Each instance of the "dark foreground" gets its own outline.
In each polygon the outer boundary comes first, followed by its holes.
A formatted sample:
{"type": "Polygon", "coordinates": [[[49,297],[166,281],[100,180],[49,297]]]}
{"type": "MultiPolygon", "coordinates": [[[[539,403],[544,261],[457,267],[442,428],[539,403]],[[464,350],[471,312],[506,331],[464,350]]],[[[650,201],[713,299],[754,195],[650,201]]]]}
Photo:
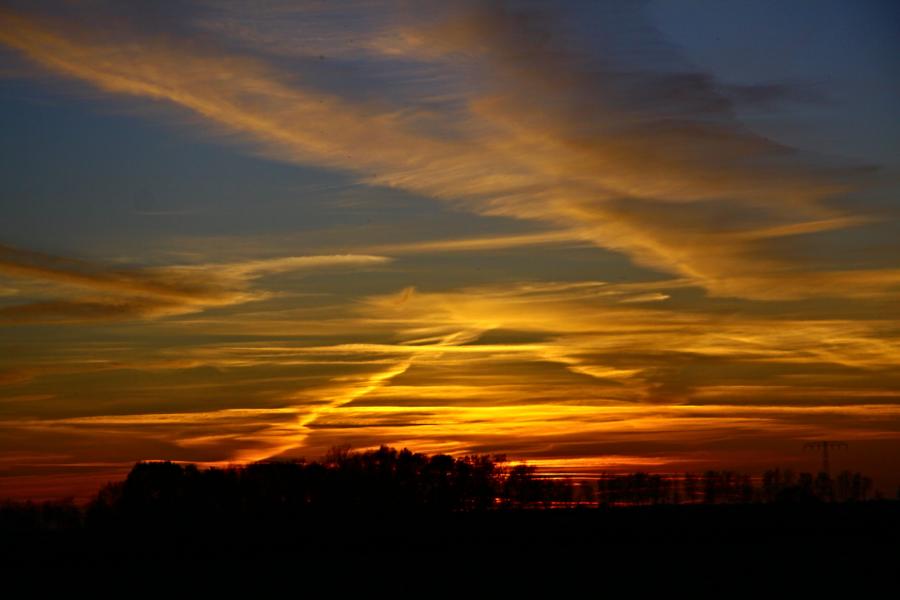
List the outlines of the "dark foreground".
{"type": "MultiPolygon", "coordinates": [[[[124,481],[107,485],[84,508],[68,503],[0,503],[0,564],[7,573],[34,566],[50,574],[69,567],[95,573],[96,568],[159,574],[176,570],[217,569],[219,583],[247,566],[262,567],[272,574],[304,574],[315,578],[333,570],[345,573],[337,582],[353,582],[359,569],[373,569],[396,583],[423,576],[440,583],[517,565],[523,581],[542,571],[541,565],[586,563],[606,577],[666,567],[678,577],[709,576],[714,564],[751,570],[749,580],[765,582],[773,570],[793,571],[818,556],[816,581],[826,582],[845,571],[850,561],[862,562],[872,574],[895,573],[900,545],[900,500],[869,499],[867,477],[845,473],[834,481],[827,477],[769,471],[759,482],[724,471],[668,478],[642,473],[604,477],[595,483],[541,479],[528,467],[507,468],[493,457],[428,456],[384,447],[364,453],[334,452],[320,462],[258,463],[223,470],[168,463],[137,463],[124,481]],[[522,572],[525,562],[539,567],[522,572]],[[840,565],[836,570],[822,568],[827,564],[840,565]]],[[[635,584],[649,583],[642,573],[635,584]]]]}
{"type": "MultiPolygon", "coordinates": [[[[3,532],[0,554],[4,565],[74,566],[152,564],[235,564],[304,561],[340,562],[384,558],[465,557],[492,558],[632,555],[647,556],[647,548],[756,547],[765,552],[806,552],[815,550],[892,553],[900,547],[900,502],[797,506],[750,505],[625,507],[536,510],[502,510],[474,513],[432,514],[423,513],[307,514],[295,521],[270,521],[262,517],[252,523],[222,523],[216,527],[181,524],[177,527],[132,523],[118,528],[3,532]]],[[[680,559],[676,549],[670,559],[680,559]]]]}

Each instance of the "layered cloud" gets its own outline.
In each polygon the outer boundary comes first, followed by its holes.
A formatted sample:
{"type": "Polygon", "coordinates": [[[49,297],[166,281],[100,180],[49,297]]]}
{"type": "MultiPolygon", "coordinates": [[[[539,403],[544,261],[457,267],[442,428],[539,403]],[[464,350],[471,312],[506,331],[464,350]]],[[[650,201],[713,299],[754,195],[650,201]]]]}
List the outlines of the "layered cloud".
{"type": "MultiPolygon", "coordinates": [[[[445,452],[504,452],[557,472],[590,473],[602,468],[700,469],[727,461],[730,468],[763,468],[792,456],[791,440],[817,439],[823,435],[851,441],[854,448],[891,447],[897,435],[900,340],[890,319],[825,319],[680,310],[673,305],[686,290],[684,280],[638,284],[539,281],[432,292],[410,288],[348,302],[332,297],[323,311],[305,315],[287,304],[271,306],[255,320],[200,314],[169,322],[165,346],[149,341],[77,341],[39,350],[42,363],[6,378],[0,425],[6,433],[0,453],[31,451],[33,458],[15,460],[21,469],[53,464],[96,464],[150,458],[170,458],[218,464],[280,456],[317,456],[338,443],[364,447],[385,443],[445,452]]],[[[143,337],[160,334],[143,328],[143,337]]]]}
{"type": "MultiPolygon", "coordinates": [[[[49,71],[110,93],[159,101],[186,109],[210,126],[240,135],[260,150],[279,159],[349,171],[368,184],[393,187],[460,204],[481,213],[542,221],[576,232],[573,236],[624,253],[643,265],[689,278],[716,295],[761,298],[803,298],[828,293],[846,297],[896,292],[898,271],[855,265],[853,275],[815,256],[816,234],[865,224],[874,216],[837,208],[864,183],[867,170],[804,154],[753,132],[738,119],[733,87],[687,68],[631,9],[590,15],[607,36],[588,36],[576,26],[578,5],[538,9],[464,3],[424,7],[413,16],[387,23],[370,8],[356,5],[355,52],[366,51],[405,93],[372,97],[336,85],[305,60],[284,71],[256,56],[223,49],[222,26],[215,37],[193,42],[178,35],[146,32],[127,20],[113,28],[33,13],[3,11],[1,41],[49,71]],[[422,72],[447,74],[440,84],[443,101],[434,102],[430,86],[403,86],[404,64],[416,64],[422,72]],[[775,241],[785,238],[807,251],[802,261],[775,241]],[[627,47],[616,32],[617,22],[631,27],[627,47]]],[[[322,53],[347,53],[343,37],[322,35],[322,53]]],[[[292,15],[302,28],[306,18],[328,26],[305,10],[292,15]]],[[[765,84],[758,92],[771,95],[771,86],[765,84]]],[[[738,96],[754,95],[746,85],[738,96]]]]}

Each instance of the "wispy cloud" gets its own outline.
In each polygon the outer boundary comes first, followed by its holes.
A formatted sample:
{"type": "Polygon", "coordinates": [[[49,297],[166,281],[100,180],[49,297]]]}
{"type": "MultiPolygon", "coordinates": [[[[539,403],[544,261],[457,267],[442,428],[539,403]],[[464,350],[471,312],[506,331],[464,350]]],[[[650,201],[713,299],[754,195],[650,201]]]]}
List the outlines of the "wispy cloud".
{"type": "MultiPolygon", "coordinates": [[[[767,242],[771,237],[802,236],[862,224],[871,216],[848,214],[829,201],[858,187],[865,172],[806,155],[756,134],[739,121],[728,89],[708,75],[671,67],[657,49],[662,46],[650,27],[638,28],[633,44],[644,51],[645,63],[636,62],[612,42],[592,53],[588,42],[574,30],[565,6],[532,10],[465,3],[448,7],[437,5],[387,32],[380,25],[365,48],[396,60],[412,61],[434,70],[449,69],[468,84],[455,102],[409,111],[394,98],[359,98],[330,91],[315,78],[292,75],[255,58],[228,53],[209,44],[130,29],[128,44],[118,32],[33,14],[3,11],[0,40],[49,70],[114,94],[142,97],[181,106],[210,124],[238,134],[278,159],[348,170],[372,185],[392,186],[464,205],[481,213],[536,220],[568,229],[598,245],[623,252],[642,264],[690,278],[714,294],[760,298],[800,298],[823,293],[858,296],[896,289],[892,273],[872,269],[858,276],[866,285],[837,285],[846,275],[825,262],[800,261],[767,242]]],[[[641,22],[638,13],[613,11],[593,18],[641,22]]]]}
{"type": "Polygon", "coordinates": [[[0,275],[42,283],[50,286],[44,294],[66,297],[0,307],[0,321],[8,323],[28,323],[38,321],[85,321],[158,317],[196,312],[207,308],[239,304],[270,297],[269,291],[251,288],[251,282],[263,276],[285,272],[331,268],[364,268],[383,264],[390,261],[387,257],[368,255],[337,255],[284,257],[228,263],[146,268],[115,268],[18,249],[0,245],[0,275]]]}

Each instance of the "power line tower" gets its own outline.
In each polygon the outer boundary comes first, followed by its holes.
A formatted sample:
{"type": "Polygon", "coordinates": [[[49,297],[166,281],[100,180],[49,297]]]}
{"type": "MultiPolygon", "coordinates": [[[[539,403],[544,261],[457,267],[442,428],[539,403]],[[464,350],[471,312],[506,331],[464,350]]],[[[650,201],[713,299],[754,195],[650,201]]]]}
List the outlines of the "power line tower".
{"type": "Polygon", "coordinates": [[[824,440],[820,441],[808,442],[803,445],[805,450],[822,450],[822,470],[830,479],[829,450],[848,449],[848,443],[841,441],[827,441],[824,440]]]}

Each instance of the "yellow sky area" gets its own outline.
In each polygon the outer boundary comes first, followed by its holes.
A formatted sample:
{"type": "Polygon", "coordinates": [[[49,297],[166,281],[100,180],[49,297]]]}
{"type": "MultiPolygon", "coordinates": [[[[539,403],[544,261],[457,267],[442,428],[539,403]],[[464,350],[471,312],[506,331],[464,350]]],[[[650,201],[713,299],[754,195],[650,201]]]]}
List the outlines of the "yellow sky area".
{"type": "MultiPolygon", "coordinates": [[[[321,316],[307,322],[295,318],[282,333],[316,335],[314,339],[293,342],[213,343],[180,343],[171,348],[152,343],[136,351],[126,346],[88,344],[58,352],[43,348],[41,356],[14,358],[0,376],[11,384],[35,378],[132,369],[153,372],[209,368],[247,372],[264,368],[292,368],[294,377],[303,380],[301,373],[323,367],[392,369],[413,359],[418,368],[428,366],[467,369],[466,376],[475,377],[474,368],[508,368],[511,363],[557,364],[571,372],[589,377],[617,398],[658,400],[659,385],[672,384],[691,389],[724,384],[717,379],[738,365],[753,372],[726,383],[805,387],[812,383],[799,377],[826,377],[834,389],[851,390],[858,387],[868,394],[873,385],[860,383],[863,377],[881,377],[887,387],[900,361],[900,337],[889,319],[824,319],[676,310],[666,307],[665,294],[645,299],[647,285],[620,285],[590,282],[524,282],[518,285],[470,287],[450,292],[424,292],[409,288],[396,293],[353,300],[339,299],[321,316]],[[372,342],[329,341],[348,337],[380,339],[372,342]],[[707,367],[694,373],[684,372],[684,362],[707,367]],[[531,336],[506,342],[503,336],[531,336]]],[[[165,339],[191,333],[272,334],[272,330],[258,329],[256,320],[242,324],[239,316],[213,320],[204,329],[202,315],[181,323],[172,320],[147,325],[149,333],[158,327],[165,339]]],[[[275,324],[285,323],[277,308],[266,314],[275,324]]],[[[542,368],[530,377],[548,377],[542,368]]]]}
{"type": "Polygon", "coordinates": [[[399,294],[372,298],[368,300],[368,313],[391,319],[406,336],[415,337],[428,333],[459,330],[488,332],[496,329],[553,334],[562,336],[536,350],[552,360],[552,356],[573,358],[583,353],[609,353],[675,352],[711,356],[735,357],[768,362],[823,363],[864,368],[889,368],[900,363],[900,343],[892,319],[851,320],[724,315],[649,308],[665,298],[665,294],[649,297],[644,293],[635,294],[632,287],[585,282],[581,284],[551,284],[515,286],[482,287],[447,293],[433,293],[404,290],[399,294]],[[634,297],[643,301],[634,305],[634,297]]]}
{"type": "MultiPolygon", "coordinates": [[[[313,437],[339,441],[350,431],[357,439],[418,440],[427,447],[438,442],[461,453],[477,444],[499,448],[513,440],[590,434],[609,438],[628,431],[631,440],[700,441],[741,431],[811,437],[823,433],[859,439],[896,435],[897,406],[871,402],[897,400],[889,377],[896,377],[898,341],[882,321],[791,321],[650,309],[619,300],[644,288],[588,282],[524,282],[517,286],[470,288],[453,293],[424,293],[410,289],[352,304],[361,328],[374,322],[376,333],[392,327],[395,340],[389,343],[242,342],[237,344],[180,345],[174,350],[151,348],[148,356],[129,356],[118,347],[84,349],[92,358],[69,354],[70,365],[55,360],[46,373],[32,366],[31,396],[20,394],[33,407],[48,403],[94,369],[99,379],[89,393],[102,396],[136,393],[104,378],[115,372],[150,371],[154,379],[137,391],[182,406],[190,400],[215,407],[218,395],[230,388],[254,392],[238,400],[245,408],[168,412],[154,404],[155,412],[134,414],[128,404],[110,407],[127,413],[6,421],[7,426],[25,432],[66,430],[118,436],[127,432],[184,449],[206,451],[206,461],[258,459],[283,453],[304,454],[323,445],[313,437]],[[492,343],[480,337],[506,333],[537,335],[533,341],[492,343]],[[824,369],[830,377],[825,394],[816,373],[824,369]],[[882,378],[882,387],[859,375],[862,371],[882,378]],[[816,420],[823,416],[849,418],[850,428],[835,420],[816,420]],[[200,372],[196,379],[180,380],[181,374],[200,372]],[[269,408],[249,408],[246,404],[263,401],[269,408]],[[802,381],[802,366],[810,369],[808,381],[802,381]]],[[[331,333],[345,334],[345,319],[331,333]]]]}
{"type": "MultiPolygon", "coordinates": [[[[229,409],[207,412],[161,413],[27,420],[5,424],[39,437],[74,436],[89,440],[101,435],[112,441],[131,436],[148,444],[160,441],[190,450],[239,449],[226,459],[207,459],[203,462],[222,464],[270,457],[287,449],[302,450],[307,436],[327,437],[332,443],[344,439],[343,432],[376,440],[395,440],[415,448],[430,448],[440,445],[444,452],[468,453],[473,446],[500,449],[525,440],[538,449],[562,448],[559,461],[569,458],[581,463],[592,458],[609,465],[609,459],[564,450],[567,439],[606,445],[642,443],[654,447],[702,446],[712,440],[757,435],[814,439],[819,431],[813,423],[817,418],[843,424],[835,427],[835,432],[851,440],[893,439],[897,429],[873,427],[871,421],[895,419],[900,415],[898,406],[878,405],[818,406],[651,405],[619,402],[605,404],[528,404],[480,405],[474,396],[467,403],[448,405],[394,403],[391,394],[377,395],[366,406],[355,406],[351,401],[375,390],[391,390],[384,382],[397,375],[398,369],[372,376],[364,386],[360,381],[345,389],[346,396],[319,406],[266,409],[229,409]]],[[[657,449],[652,461],[675,462],[677,457],[668,458],[657,449]]],[[[33,460],[46,463],[50,457],[45,453],[34,453],[33,460]]],[[[103,460],[102,453],[85,460],[103,460]]]]}
{"type": "MultiPolygon", "coordinates": [[[[237,349],[254,357],[238,366],[221,366],[199,378],[199,389],[179,378],[184,369],[156,366],[153,385],[134,394],[132,377],[119,386],[104,379],[82,393],[81,409],[96,412],[91,416],[53,417],[73,381],[84,381],[84,371],[56,378],[37,375],[26,388],[56,391],[20,399],[30,411],[44,406],[49,413],[37,418],[8,417],[1,420],[7,444],[34,451],[33,459],[13,461],[19,471],[40,464],[79,462],[114,462],[125,457],[122,468],[139,458],[172,458],[213,465],[275,457],[318,457],[334,445],[350,444],[358,449],[382,443],[429,452],[502,452],[538,465],[543,459],[554,473],[615,468],[683,469],[713,465],[729,456],[728,451],[711,458],[710,450],[726,440],[765,455],[766,440],[843,439],[852,443],[888,443],[897,439],[900,416],[895,389],[855,387],[853,377],[833,383],[826,393],[814,385],[806,388],[771,374],[763,384],[750,376],[737,377],[738,385],[728,384],[728,376],[707,376],[676,393],[631,373],[588,373],[564,359],[548,364],[546,346],[517,352],[495,347],[474,351],[451,346],[372,364],[372,349],[363,344],[310,348],[318,358],[333,352],[362,359],[335,366],[332,375],[321,374],[322,364],[278,364],[285,349],[237,349]],[[215,408],[228,400],[229,388],[233,388],[239,408],[215,408]],[[117,399],[104,414],[101,400],[117,399]],[[202,411],[189,410],[190,405],[209,406],[202,411]],[[165,412],[167,406],[179,407],[180,412],[165,412]],[[45,456],[64,453],[62,460],[45,456]]],[[[405,351],[403,345],[382,345],[377,350],[405,351]]],[[[4,482],[26,485],[18,476],[4,482]]],[[[573,351],[565,344],[560,354],[573,351]]]]}

